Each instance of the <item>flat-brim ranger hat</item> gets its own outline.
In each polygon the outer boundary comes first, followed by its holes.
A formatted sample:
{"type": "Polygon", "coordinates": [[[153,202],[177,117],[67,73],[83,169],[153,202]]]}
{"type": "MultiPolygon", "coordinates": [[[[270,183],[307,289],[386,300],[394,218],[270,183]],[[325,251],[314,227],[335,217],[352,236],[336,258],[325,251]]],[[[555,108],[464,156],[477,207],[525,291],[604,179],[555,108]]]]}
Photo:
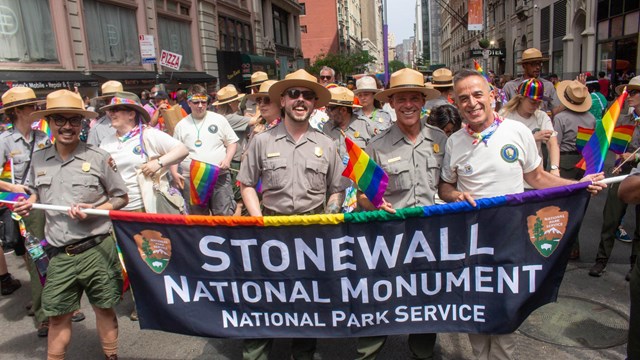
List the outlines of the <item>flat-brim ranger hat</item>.
{"type": "Polygon", "coordinates": [[[249,88],[258,86],[268,80],[268,75],[264,72],[260,71],[259,71],[252,73],[251,78],[250,80],[252,84],[245,87],[249,87],[249,88]]]}
{"type": "Polygon", "coordinates": [[[543,57],[542,53],[539,49],[535,48],[529,48],[524,51],[521,60],[517,62],[517,64],[521,64],[531,62],[538,62],[550,60],[548,58],[544,57],[543,57]]]}
{"type": "Polygon", "coordinates": [[[99,115],[96,112],[85,110],[84,106],[84,102],[79,94],[66,90],[57,90],[47,95],[46,100],[46,110],[31,112],[30,118],[34,121],[45,117],[52,114],[76,114],[81,115],[85,118],[95,118],[99,115]]]}
{"type": "Polygon", "coordinates": [[[453,74],[450,69],[445,68],[441,68],[433,71],[431,85],[434,88],[440,88],[453,87],[453,74]]]}
{"type": "Polygon", "coordinates": [[[573,111],[581,113],[589,111],[592,104],[592,99],[587,87],[578,81],[574,80],[568,80],[558,83],[556,89],[558,98],[565,107],[573,111]]]}
{"type": "Polygon", "coordinates": [[[151,117],[141,104],[141,102],[139,98],[136,94],[128,92],[119,92],[115,93],[109,104],[99,109],[105,111],[117,106],[120,107],[126,107],[136,112],[143,117],[146,123],[150,122],[151,117]]]}
{"type": "Polygon", "coordinates": [[[2,96],[2,102],[3,106],[0,110],[0,114],[5,112],[7,110],[13,108],[30,104],[44,103],[44,99],[37,99],[35,93],[31,88],[25,87],[15,87],[6,91],[2,96]]]}
{"type": "Polygon", "coordinates": [[[354,103],[354,94],[352,91],[345,87],[338,86],[329,90],[331,94],[331,98],[328,105],[338,106],[342,106],[354,108],[361,108],[363,107],[354,103]]]}
{"type": "Polygon", "coordinates": [[[124,92],[122,83],[118,81],[111,80],[102,84],[101,89],[101,95],[94,98],[95,99],[99,99],[112,96],[116,93],[119,92],[124,92]]]}
{"type": "Polygon", "coordinates": [[[627,91],[632,90],[640,90],[640,75],[635,77],[634,77],[630,80],[628,84],[626,84],[620,85],[615,88],[616,94],[621,95],[625,87],[627,87],[627,91]]]}
{"type": "Polygon", "coordinates": [[[319,108],[325,106],[331,98],[331,94],[328,89],[317,82],[316,77],[310,74],[303,69],[301,69],[287,75],[284,80],[281,80],[272,85],[269,91],[269,96],[271,100],[279,103],[282,96],[287,89],[295,87],[303,87],[312,90],[316,95],[317,99],[315,104],[315,108],[319,108]]]}
{"type": "Polygon", "coordinates": [[[423,74],[415,70],[405,68],[392,73],[390,79],[390,85],[389,89],[377,93],[374,97],[376,100],[384,102],[389,102],[390,97],[396,93],[405,92],[419,92],[426,96],[426,100],[434,99],[440,97],[440,91],[433,89],[429,89],[424,86],[424,79],[423,74]]]}
{"type": "Polygon", "coordinates": [[[367,75],[362,77],[356,81],[356,89],[353,91],[355,95],[365,92],[377,93],[381,91],[381,90],[377,88],[377,83],[375,79],[371,76],[367,75]]]}
{"type": "Polygon", "coordinates": [[[261,83],[259,88],[257,92],[252,94],[247,95],[247,98],[254,100],[258,97],[269,97],[269,90],[271,86],[277,82],[276,80],[268,80],[261,83]]]}
{"type": "Polygon", "coordinates": [[[239,93],[233,84],[229,84],[218,91],[216,95],[218,99],[212,105],[216,106],[232,102],[241,100],[246,94],[239,93]]]}

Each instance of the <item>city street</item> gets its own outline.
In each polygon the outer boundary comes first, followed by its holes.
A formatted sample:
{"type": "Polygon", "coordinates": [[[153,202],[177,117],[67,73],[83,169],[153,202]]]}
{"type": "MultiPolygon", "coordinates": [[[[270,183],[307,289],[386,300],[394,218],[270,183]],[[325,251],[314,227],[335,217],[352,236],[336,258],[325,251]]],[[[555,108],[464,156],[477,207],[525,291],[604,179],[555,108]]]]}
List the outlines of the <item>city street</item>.
{"type": "MultiPolygon", "coordinates": [[[[594,260],[599,238],[602,213],[606,192],[592,198],[581,231],[581,260],[569,264],[560,292],[560,301],[535,312],[523,325],[517,333],[517,348],[515,354],[517,359],[624,359],[626,348],[626,324],[628,313],[628,283],[624,279],[628,266],[628,257],[631,250],[631,244],[616,242],[612,259],[602,278],[589,277],[587,273],[594,260]]],[[[238,340],[208,339],[151,331],[140,331],[137,322],[130,321],[128,317],[133,307],[131,296],[127,293],[123,302],[117,306],[120,327],[119,350],[119,359],[240,359],[242,342],[238,340]]],[[[0,352],[2,360],[19,359],[42,359],[46,357],[46,339],[36,337],[32,319],[27,316],[24,307],[29,299],[28,275],[21,260],[11,254],[7,257],[10,271],[23,282],[23,287],[12,295],[0,297],[0,310],[2,325],[0,329],[0,352]]],[[[67,352],[67,359],[102,359],[92,311],[85,298],[82,309],[88,317],[85,321],[73,324],[72,342],[67,352]]],[[[472,359],[471,350],[466,334],[439,334],[436,359],[472,359]]],[[[321,339],[318,344],[317,359],[353,359],[356,355],[356,339],[321,339]]],[[[405,336],[394,336],[389,338],[381,356],[382,359],[408,359],[409,355],[405,336]]],[[[271,359],[289,359],[289,340],[276,340],[271,359]]],[[[633,233],[633,221],[628,214],[625,224],[628,231],[633,233]]]]}

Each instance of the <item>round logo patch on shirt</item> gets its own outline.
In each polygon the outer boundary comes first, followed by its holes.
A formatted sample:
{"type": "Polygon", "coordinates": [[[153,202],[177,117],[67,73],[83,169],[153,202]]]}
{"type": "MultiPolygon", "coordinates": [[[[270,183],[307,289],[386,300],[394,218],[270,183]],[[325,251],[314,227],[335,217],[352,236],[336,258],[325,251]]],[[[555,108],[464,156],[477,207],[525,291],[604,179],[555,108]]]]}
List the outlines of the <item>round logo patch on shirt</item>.
{"type": "Polygon", "coordinates": [[[136,155],[140,155],[142,154],[142,150],[140,145],[136,145],[133,149],[133,153],[136,155]]]}
{"type": "Polygon", "coordinates": [[[500,152],[501,156],[503,160],[509,163],[512,163],[516,161],[518,157],[518,150],[515,146],[511,144],[506,144],[508,145],[503,146],[500,152]]]}
{"type": "Polygon", "coordinates": [[[218,127],[214,124],[213,124],[208,127],[208,131],[213,134],[217,133],[218,129],[218,127]]]}
{"type": "Polygon", "coordinates": [[[473,173],[473,169],[471,165],[467,163],[461,166],[462,173],[465,175],[470,175],[473,173]]]}

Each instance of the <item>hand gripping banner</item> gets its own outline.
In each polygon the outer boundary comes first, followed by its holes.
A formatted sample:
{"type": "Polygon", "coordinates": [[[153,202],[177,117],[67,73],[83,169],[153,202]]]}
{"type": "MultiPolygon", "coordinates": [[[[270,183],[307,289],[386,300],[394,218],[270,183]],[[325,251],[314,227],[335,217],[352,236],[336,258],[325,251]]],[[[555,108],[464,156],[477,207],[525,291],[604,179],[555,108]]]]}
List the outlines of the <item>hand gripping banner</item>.
{"type": "Polygon", "coordinates": [[[579,230],[589,199],[585,183],[575,185],[479,200],[477,209],[465,202],[399,210],[395,215],[380,211],[348,214],[270,217],[214,217],[146,214],[110,211],[111,216],[135,296],[141,328],[199,336],[233,338],[314,337],[340,337],[439,332],[510,333],[517,329],[533,310],[556,299],[568,260],[571,242],[579,230]]]}

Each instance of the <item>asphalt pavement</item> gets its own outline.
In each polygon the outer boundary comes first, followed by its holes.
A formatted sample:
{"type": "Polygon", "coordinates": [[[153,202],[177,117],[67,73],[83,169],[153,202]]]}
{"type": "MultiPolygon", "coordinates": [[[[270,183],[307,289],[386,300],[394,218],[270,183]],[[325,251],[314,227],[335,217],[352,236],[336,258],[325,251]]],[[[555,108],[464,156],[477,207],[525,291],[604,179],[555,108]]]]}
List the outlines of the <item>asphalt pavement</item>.
{"type": "MultiPolygon", "coordinates": [[[[623,279],[629,268],[630,244],[617,241],[607,270],[601,278],[590,277],[587,272],[594,260],[599,240],[602,215],[606,192],[591,199],[580,233],[581,260],[569,263],[557,303],[546,305],[532,314],[516,333],[517,338],[516,359],[533,359],[625,359],[627,325],[629,309],[629,283],[623,279]]],[[[130,321],[128,316],[133,308],[131,296],[126,294],[124,299],[116,308],[119,319],[119,359],[241,359],[241,340],[234,340],[201,338],[139,329],[137,322],[130,321]]],[[[28,273],[21,259],[9,254],[7,258],[10,271],[23,282],[23,287],[11,295],[0,297],[0,360],[46,359],[46,338],[37,338],[33,318],[28,317],[25,308],[30,296],[28,273]]],[[[88,317],[82,322],[73,324],[72,342],[67,351],[67,360],[103,359],[95,327],[95,319],[86,298],[82,301],[82,309],[88,317]]],[[[466,334],[439,334],[436,351],[436,359],[473,359],[466,334]]],[[[316,359],[353,359],[356,355],[356,339],[320,339],[316,359]]],[[[405,336],[390,336],[379,359],[409,359],[409,354],[405,336]]],[[[271,359],[289,359],[289,340],[276,340],[271,359]]],[[[634,231],[633,206],[625,217],[625,227],[630,234],[634,231]]]]}

